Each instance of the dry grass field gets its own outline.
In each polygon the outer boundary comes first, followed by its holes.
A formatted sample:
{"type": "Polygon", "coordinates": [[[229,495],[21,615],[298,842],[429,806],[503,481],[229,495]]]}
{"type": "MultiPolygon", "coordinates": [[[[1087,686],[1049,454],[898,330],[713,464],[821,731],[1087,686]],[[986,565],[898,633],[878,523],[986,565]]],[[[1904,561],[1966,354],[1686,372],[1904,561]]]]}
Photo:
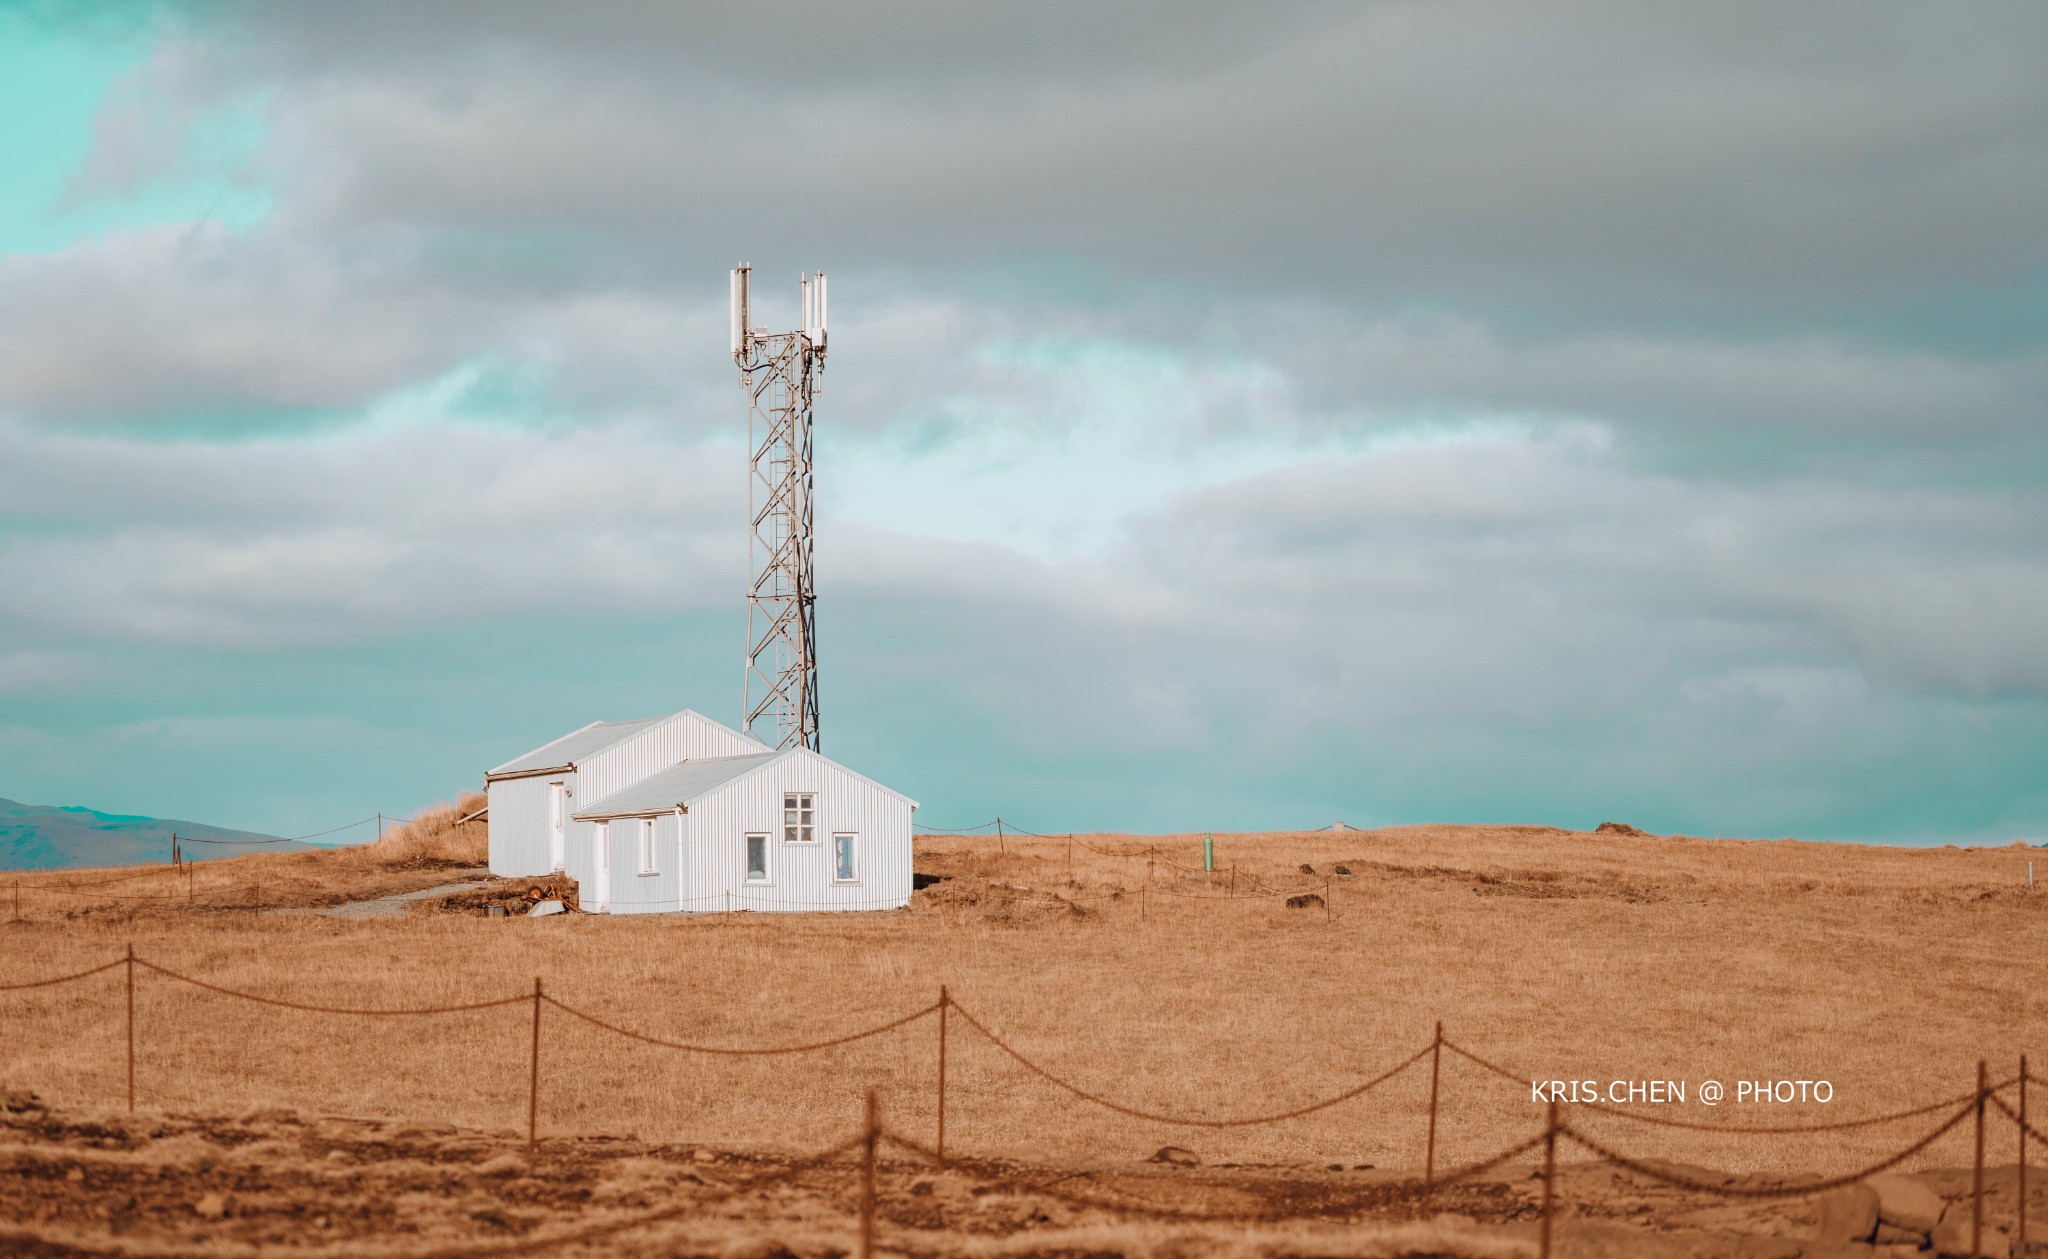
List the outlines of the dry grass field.
{"type": "MultiPolygon", "coordinates": [[[[23,876],[0,982],[27,982],[136,954],[214,984],[293,1001],[364,1008],[456,1004],[529,993],[537,976],[558,999],[649,1035],[723,1047],[791,1046],[861,1029],[951,998],[1049,1072],[1134,1108],[1218,1120],[1289,1109],[1350,1089],[1427,1047],[1439,1019],[1448,1039],[1520,1074],[1546,1079],[1687,1081],[1687,1103],[1633,1109],[1701,1123],[1792,1124],[1876,1115],[1969,1092],[1979,1057],[2006,1077],[2023,1051],[2048,1061],[2048,895],[2027,887],[2028,849],[1921,849],[1652,837],[1474,826],[1216,836],[1217,871],[1202,873],[1200,835],[920,839],[918,870],[936,878],[908,911],[868,914],[487,918],[459,898],[372,920],[293,912],[451,882],[482,858],[482,832],[445,811],[360,850],[242,857],[172,873],[112,871],[23,876]],[[1829,1080],[1830,1104],[1736,1103],[1743,1080],[1829,1080]],[[1702,1107],[1697,1088],[1709,1077],[1729,1085],[1729,1101],[1702,1107]],[[1290,909],[1282,892],[1327,892],[1328,904],[1290,909]]],[[[357,1125],[335,1148],[388,1145],[393,1131],[484,1159],[517,1151],[526,1122],[532,1003],[400,1020],[313,1014],[234,1000],[141,969],[135,994],[137,1116],[200,1126],[152,1138],[175,1149],[275,1147],[283,1167],[321,1122],[357,1125]],[[205,1125],[270,1125],[242,1139],[205,1125]]],[[[676,1052],[621,1039],[546,1007],[540,1040],[543,1157],[606,1150],[662,1186],[710,1149],[727,1169],[819,1152],[855,1135],[871,1087],[891,1128],[927,1142],[935,1131],[936,1019],[811,1055],[732,1058],[676,1052]]],[[[1145,1173],[1169,1186],[1199,1176],[1331,1181],[1338,1196],[1421,1168],[1429,1078],[1427,1059],[1362,1097],[1277,1125],[1202,1130],[1134,1119],[1085,1103],[1013,1063],[954,1015],[949,1024],[947,1147],[958,1155],[1074,1169],[1094,1183],[1171,1143],[1201,1159],[1200,1171],[1145,1173]]],[[[992,1253],[1226,1253],[1526,1253],[1527,1156],[1512,1177],[1468,1188],[1460,1213],[1511,1231],[1449,1239],[1390,1204],[1386,1232],[1345,1232],[1347,1251],[1306,1223],[1201,1233],[1034,1208],[1002,1230],[947,1217],[951,1192],[980,1209],[989,1195],[928,1181],[934,1233],[992,1253]],[[1067,1242],[1015,1240],[1067,1228],[1067,1242]]],[[[33,1095],[31,1131],[121,1130],[126,1067],[123,970],[68,985],[0,995],[0,1088],[33,1095]]],[[[1752,1175],[1829,1174],[1876,1161],[1928,1130],[1936,1117],[1820,1135],[1734,1136],[1658,1128],[1567,1106],[1569,1121],[1632,1154],[1752,1175]]],[[[1437,1165],[1471,1161],[1530,1137],[1545,1118],[1528,1089],[1445,1055],[1437,1165]]],[[[846,1245],[843,1174],[817,1191],[813,1223],[793,1196],[779,1243],[817,1254],[846,1245]]],[[[1964,1124],[1908,1167],[1968,1166],[1971,1130],[1964,1124]]],[[[579,1209],[616,1204],[616,1168],[593,1176],[579,1209]]],[[[1746,1217],[1766,1232],[1809,1223],[1795,1204],[1746,1217]]],[[[121,1213],[80,1190],[81,1208],[102,1231],[121,1213]]],[[[1995,1163],[2014,1161],[2010,1125],[1998,1129],[1995,1163]]],[[[1674,1200],[1659,1220],[1712,1208],[1674,1200]]],[[[461,1237],[532,1226],[476,1223],[461,1237]]],[[[1213,1180],[1196,1198],[1235,1192],[1213,1180]]],[[[435,1154],[393,1155],[430,1168],[435,1154]]]]}

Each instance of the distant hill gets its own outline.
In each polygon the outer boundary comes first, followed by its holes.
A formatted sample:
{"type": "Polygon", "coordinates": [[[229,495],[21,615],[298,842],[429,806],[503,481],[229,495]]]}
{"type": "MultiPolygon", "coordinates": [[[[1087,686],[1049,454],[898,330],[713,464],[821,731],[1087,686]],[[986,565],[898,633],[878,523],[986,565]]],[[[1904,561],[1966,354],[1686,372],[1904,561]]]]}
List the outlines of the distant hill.
{"type": "Polygon", "coordinates": [[[291,840],[250,846],[246,841],[268,840],[274,837],[177,820],[105,813],[85,808],[24,805],[0,797],[0,869],[43,870],[169,862],[171,833],[190,839],[245,841],[239,844],[191,843],[183,846],[187,859],[212,859],[259,851],[277,851],[315,847],[291,840]]]}

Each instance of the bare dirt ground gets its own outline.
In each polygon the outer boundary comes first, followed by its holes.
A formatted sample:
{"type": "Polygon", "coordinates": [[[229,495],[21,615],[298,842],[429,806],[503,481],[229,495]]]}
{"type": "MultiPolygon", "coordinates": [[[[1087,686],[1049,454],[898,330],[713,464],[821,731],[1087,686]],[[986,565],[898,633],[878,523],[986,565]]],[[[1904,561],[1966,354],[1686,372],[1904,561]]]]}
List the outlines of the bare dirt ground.
{"type": "MultiPolygon", "coordinates": [[[[861,1170],[857,1150],[822,1159],[595,1136],[552,1138],[528,1156],[522,1135],[260,1108],[236,1116],[53,1112],[20,1093],[0,1100],[0,1251],[27,1256],[440,1255],[845,1255],[856,1243],[861,1170]]],[[[1433,1219],[1421,1220],[1412,1182],[1389,1172],[1308,1165],[1185,1167],[1153,1165],[1048,1167],[992,1158],[954,1159],[942,1170],[923,1158],[886,1153],[877,1166],[876,1239],[882,1252],[918,1256],[1517,1256],[1532,1253],[1543,1187],[1532,1167],[1517,1164],[1438,1192],[1433,1219]]],[[[1917,1242],[1894,1252],[1807,1240],[1817,1229],[1819,1207],[1800,1201],[1737,1205],[1606,1168],[1568,1163],[1558,1173],[1557,1253],[1571,1255],[1832,1257],[1921,1251],[1917,1242]]],[[[1988,1173],[1990,1220],[2011,1229],[2017,1174],[2010,1167],[1988,1173]]],[[[1917,1176],[1953,1211],[1967,1208],[1970,1171],[1948,1169],[1917,1176]]],[[[2030,1187],[2035,1216],[2048,1205],[2037,1178],[2030,1187]]]]}
{"type": "MultiPolygon", "coordinates": [[[[946,1172],[897,1144],[883,1147],[878,1235],[886,1253],[1025,1255],[1500,1255],[1533,1253],[1536,1153],[1437,1194],[1438,1219],[1418,1218],[1429,1083],[1426,1058],[1360,1097],[1282,1123],[1213,1129],[1142,1120],[1091,1104],[1020,1065],[961,1021],[970,1014],[1060,1080],[1132,1108],[1211,1121],[1295,1108],[1347,1091],[1428,1047],[1434,1029],[1520,1076],[1688,1082],[1687,1104],[1621,1109],[1694,1123],[1779,1126],[1882,1114],[1966,1095],[1982,1057],[2001,1080],[2048,1032],[2048,899],[2024,885],[2029,851],[1694,840],[1489,826],[1217,836],[1217,870],[1200,870],[1200,836],[919,840],[923,887],[910,910],[883,914],[518,918],[524,882],[420,899],[404,916],[357,920],[270,913],[421,891],[474,864],[481,835],[446,817],[377,850],[239,858],[183,875],[121,870],[23,878],[19,917],[0,899],[1,983],[40,980],[120,958],[127,946],[170,971],[275,1000],[382,1009],[518,998],[541,976],[550,995],[641,1033],[716,1048],[795,1046],[905,1017],[951,994],[946,1172]],[[1831,1103],[1735,1103],[1735,1080],[1829,1079],[1831,1103]],[[1730,1083],[1730,1101],[1704,1108],[1696,1089],[1709,1076],[1730,1083]],[[1144,1161],[1168,1143],[1189,1150],[1190,1167],[1144,1161]]],[[[852,1249],[859,1177],[855,1153],[799,1164],[856,1136],[871,1087],[892,1133],[932,1141],[937,1019],[813,1053],[750,1059],[684,1053],[624,1039],[547,1006],[540,1040],[539,1154],[524,1155],[532,1003],[387,1020],[312,1013],[241,1001],[137,967],[135,1113],[125,1111],[125,970],[119,968],[66,985],[0,994],[0,1089],[11,1090],[0,1149],[0,1254],[837,1254],[852,1249]]],[[[1816,1200],[1745,1202],[1672,1188],[1561,1149],[1559,1254],[1878,1254],[1822,1246],[1816,1200]]],[[[1776,1185],[1854,1170],[1898,1152],[1950,1112],[1826,1134],[1695,1133],[1567,1105],[1568,1122],[1631,1155],[1720,1186],[1776,1185]]],[[[1435,1166],[1468,1164],[1540,1134],[1545,1112],[1520,1084],[1445,1054],[1435,1166]]],[[[1972,1128],[1964,1122],[1903,1165],[1950,1205],[1966,1191],[1972,1128]]],[[[1992,1120],[1993,1243],[2015,1226],[2014,1129],[1992,1120]]]]}

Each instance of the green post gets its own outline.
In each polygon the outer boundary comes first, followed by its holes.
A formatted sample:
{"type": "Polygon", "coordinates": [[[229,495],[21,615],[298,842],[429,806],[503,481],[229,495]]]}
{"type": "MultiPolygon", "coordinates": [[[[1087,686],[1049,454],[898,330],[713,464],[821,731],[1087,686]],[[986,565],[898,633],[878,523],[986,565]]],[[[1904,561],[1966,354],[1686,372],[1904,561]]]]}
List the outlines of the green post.
{"type": "Polygon", "coordinates": [[[1205,831],[1204,840],[1204,871],[1213,871],[1214,865],[1213,836],[1205,831]]]}

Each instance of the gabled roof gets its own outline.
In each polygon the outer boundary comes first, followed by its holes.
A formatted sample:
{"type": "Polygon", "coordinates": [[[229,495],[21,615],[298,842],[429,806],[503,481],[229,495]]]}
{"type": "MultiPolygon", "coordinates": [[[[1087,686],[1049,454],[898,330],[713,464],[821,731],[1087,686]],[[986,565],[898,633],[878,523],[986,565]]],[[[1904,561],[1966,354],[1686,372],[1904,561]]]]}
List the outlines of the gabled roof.
{"type": "Polygon", "coordinates": [[[614,722],[594,722],[487,772],[486,779],[513,776],[559,768],[572,768],[587,757],[662,721],[662,716],[643,719],[614,722]]]}
{"type": "Polygon", "coordinates": [[[769,744],[752,734],[735,729],[692,709],[686,708],[659,720],[669,720],[685,716],[690,716],[707,725],[746,741],[757,745],[765,751],[773,751],[769,744]]]}
{"type": "Polygon", "coordinates": [[[795,749],[751,755],[684,761],[627,786],[575,812],[578,820],[661,812],[688,805],[729,782],[786,755],[795,749]]]}
{"type": "Polygon", "coordinates": [[[917,801],[800,745],[755,755],[688,760],[652,775],[587,805],[573,815],[579,820],[594,820],[611,817],[645,815],[689,806],[730,783],[778,761],[794,757],[808,757],[822,761],[908,803],[913,810],[919,807],[917,801]]]}

